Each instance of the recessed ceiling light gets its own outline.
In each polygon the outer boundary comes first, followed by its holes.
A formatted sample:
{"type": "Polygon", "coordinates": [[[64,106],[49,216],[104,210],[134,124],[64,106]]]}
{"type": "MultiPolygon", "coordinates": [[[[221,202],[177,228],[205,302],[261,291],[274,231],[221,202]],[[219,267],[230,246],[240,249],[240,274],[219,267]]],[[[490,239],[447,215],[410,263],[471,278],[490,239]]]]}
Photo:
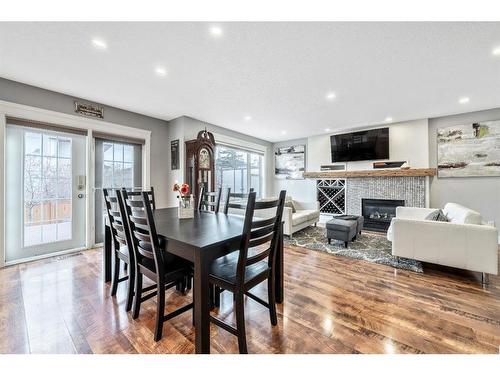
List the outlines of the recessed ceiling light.
{"type": "Polygon", "coordinates": [[[465,104],[469,102],[470,101],[469,97],[463,97],[459,99],[459,103],[461,104],[465,104]]]}
{"type": "Polygon", "coordinates": [[[385,122],[392,122],[393,120],[393,118],[391,117],[386,117],[385,120],[385,122]]]}
{"type": "Polygon", "coordinates": [[[281,131],[281,132],[282,135],[286,135],[288,133],[285,131],[281,131]]]}
{"type": "Polygon", "coordinates": [[[252,117],[248,115],[244,117],[245,122],[246,121],[250,121],[252,118],[252,117]]]}
{"type": "Polygon", "coordinates": [[[500,56],[500,46],[498,47],[497,47],[492,50],[492,54],[496,56],[500,56]]]}
{"type": "Polygon", "coordinates": [[[330,132],[330,128],[325,128],[325,130],[324,128],[325,132],[330,132]]]}
{"type": "Polygon", "coordinates": [[[326,94],[326,99],[330,100],[334,100],[336,98],[336,94],[334,92],[330,92],[326,94]]]}
{"type": "Polygon", "coordinates": [[[217,26],[211,26],[210,28],[210,32],[214,37],[218,37],[222,36],[223,32],[223,29],[221,27],[217,26]]]}
{"type": "Polygon", "coordinates": [[[167,70],[163,67],[159,66],[155,68],[155,73],[159,76],[163,77],[167,75],[167,70]]]}
{"type": "Polygon", "coordinates": [[[95,48],[104,50],[105,49],[107,48],[107,43],[100,39],[93,39],[92,42],[92,44],[95,48]]]}

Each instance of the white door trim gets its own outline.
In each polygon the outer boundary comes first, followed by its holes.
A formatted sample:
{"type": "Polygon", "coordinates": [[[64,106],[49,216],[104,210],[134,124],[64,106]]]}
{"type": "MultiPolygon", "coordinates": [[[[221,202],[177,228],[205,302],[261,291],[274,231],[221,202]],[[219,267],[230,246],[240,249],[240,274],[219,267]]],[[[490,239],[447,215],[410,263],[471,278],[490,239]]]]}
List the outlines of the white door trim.
{"type": "Polygon", "coordinates": [[[56,124],[81,130],[87,130],[87,179],[87,183],[86,238],[86,247],[89,248],[93,245],[93,215],[91,215],[93,209],[94,199],[93,185],[95,170],[94,166],[95,148],[91,146],[93,143],[92,132],[97,132],[126,137],[134,138],[144,140],[143,155],[143,186],[150,186],[150,163],[151,131],[146,130],[90,118],[58,112],[20,104],[0,100],[0,163],[2,170],[0,178],[0,268],[5,266],[5,211],[4,207],[5,191],[5,139],[6,117],[15,117],[29,120],[56,124]]]}

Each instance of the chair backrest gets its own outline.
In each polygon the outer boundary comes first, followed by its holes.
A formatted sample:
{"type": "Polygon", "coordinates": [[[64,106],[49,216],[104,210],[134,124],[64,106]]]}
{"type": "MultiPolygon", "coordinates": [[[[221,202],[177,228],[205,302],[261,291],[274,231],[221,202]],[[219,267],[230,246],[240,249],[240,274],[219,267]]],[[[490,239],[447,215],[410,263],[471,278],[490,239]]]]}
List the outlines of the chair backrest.
{"type": "Polygon", "coordinates": [[[116,250],[119,248],[120,244],[126,245],[126,239],[123,232],[123,221],[121,215],[120,215],[118,199],[116,195],[111,195],[112,190],[104,188],[103,193],[107,216],[109,224],[112,240],[116,250]]]}
{"type": "Polygon", "coordinates": [[[215,192],[210,192],[206,191],[205,186],[203,186],[200,191],[200,195],[198,201],[198,211],[210,211],[218,213],[219,212],[221,195],[222,189],[220,188],[215,192]]]}
{"type": "MultiPolygon", "coordinates": [[[[141,192],[140,199],[132,199],[130,193],[122,190],[122,199],[125,204],[130,232],[136,259],[139,264],[143,264],[144,257],[145,258],[154,260],[156,273],[161,279],[165,272],[165,263],[163,257],[163,252],[160,247],[158,234],[157,234],[149,192],[141,192]]],[[[137,195],[132,196],[137,198],[137,195]]]]}
{"type": "Polygon", "coordinates": [[[153,189],[152,185],[149,191],[146,190],[138,191],[134,189],[121,189],[127,191],[128,197],[134,199],[131,197],[140,197],[144,191],[148,194],[148,198],[150,202],[152,209],[155,210],[156,208],[154,191],[154,187],[153,189]]]}
{"type": "Polygon", "coordinates": [[[250,188],[249,193],[231,193],[231,191],[229,187],[227,190],[226,199],[224,207],[224,213],[228,215],[229,208],[244,210],[246,209],[249,196],[255,190],[252,188],[250,188]]]}
{"type": "Polygon", "coordinates": [[[249,195],[246,210],[240,251],[237,268],[237,282],[241,287],[245,280],[245,271],[246,267],[268,258],[268,267],[273,269],[277,247],[278,235],[282,219],[286,191],[282,190],[277,199],[256,202],[256,193],[252,191],[249,195]],[[272,216],[266,215],[266,218],[254,218],[255,211],[272,209],[276,208],[275,212],[272,216]],[[249,256],[249,249],[252,249],[252,254],[249,256]]]}

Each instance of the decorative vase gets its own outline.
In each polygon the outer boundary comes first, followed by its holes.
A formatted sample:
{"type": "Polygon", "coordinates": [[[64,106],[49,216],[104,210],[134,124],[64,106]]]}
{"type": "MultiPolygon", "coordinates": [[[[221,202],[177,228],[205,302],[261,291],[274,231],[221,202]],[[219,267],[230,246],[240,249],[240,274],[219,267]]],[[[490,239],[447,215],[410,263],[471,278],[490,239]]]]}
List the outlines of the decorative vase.
{"type": "Polygon", "coordinates": [[[179,198],[178,215],[179,219],[193,218],[194,216],[194,208],[192,204],[192,200],[191,197],[185,196],[180,196],[179,198]]]}

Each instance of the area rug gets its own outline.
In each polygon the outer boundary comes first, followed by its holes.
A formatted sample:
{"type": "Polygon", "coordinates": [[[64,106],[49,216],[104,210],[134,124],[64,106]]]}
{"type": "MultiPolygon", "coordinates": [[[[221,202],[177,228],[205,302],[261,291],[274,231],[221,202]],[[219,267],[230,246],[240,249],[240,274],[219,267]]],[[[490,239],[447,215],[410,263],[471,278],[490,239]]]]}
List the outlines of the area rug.
{"type": "Polygon", "coordinates": [[[422,273],[423,271],[422,263],[418,261],[394,256],[391,253],[391,242],[383,235],[366,232],[362,232],[354,242],[349,243],[348,248],[344,248],[344,241],[333,240],[329,245],[326,236],[326,229],[322,227],[308,227],[303,230],[295,233],[290,240],[286,235],[284,240],[285,244],[316,250],[323,251],[331,254],[350,257],[370,262],[392,266],[392,267],[422,273]]]}

